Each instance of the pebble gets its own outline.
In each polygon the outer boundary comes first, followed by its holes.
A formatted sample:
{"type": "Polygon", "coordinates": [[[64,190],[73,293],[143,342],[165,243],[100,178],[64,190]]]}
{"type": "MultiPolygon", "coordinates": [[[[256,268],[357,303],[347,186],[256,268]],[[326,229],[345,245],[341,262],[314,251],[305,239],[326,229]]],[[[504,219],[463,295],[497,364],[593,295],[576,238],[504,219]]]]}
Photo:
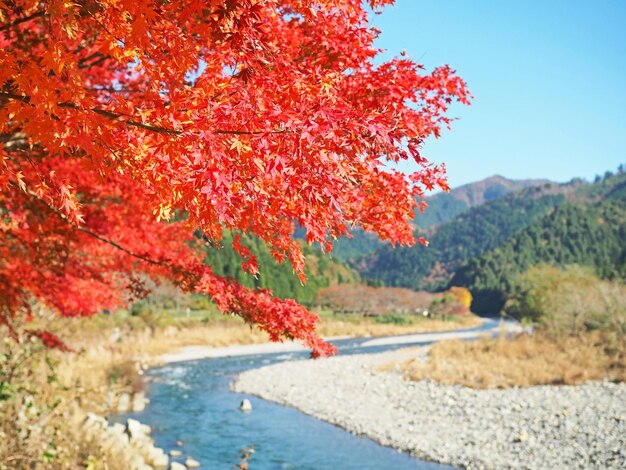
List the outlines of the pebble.
{"type": "Polygon", "coordinates": [[[355,434],[366,436],[380,443],[409,453],[418,458],[468,468],[501,469],[515,468],[586,469],[622,469],[626,468],[626,409],[626,383],[592,382],[577,386],[540,386],[499,390],[476,390],[461,386],[448,386],[429,381],[409,382],[396,372],[378,372],[375,366],[398,359],[400,352],[357,355],[318,360],[286,362],[244,372],[231,386],[236,392],[252,394],[285,405],[296,407],[305,413],[339,426],[355,434]]]}

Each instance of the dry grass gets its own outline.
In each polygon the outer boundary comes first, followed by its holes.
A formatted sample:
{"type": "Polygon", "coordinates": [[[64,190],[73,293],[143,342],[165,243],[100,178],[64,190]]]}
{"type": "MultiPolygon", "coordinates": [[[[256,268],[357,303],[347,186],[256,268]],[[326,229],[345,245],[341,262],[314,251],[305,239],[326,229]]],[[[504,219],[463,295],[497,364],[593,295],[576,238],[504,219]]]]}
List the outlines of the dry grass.
{"type": "Polygon", "coordinates": [[[137,392],[143,385],[140,375],[142,366],[154,363],[154,357],[182,346],[198,344],[217,346],[267,341],[266,335],[226,318],[206,324],[198,320],[177,322],[166,326],[149,326],[137,318],[110,318],[58,320],[36,326],[44,327],[62,336],[76,352],[70,353],[46,350],[37,342],[27,341],[19,345],[8,339],[0,342],[0,468],[84,468],[83,462],[89,461],[92,468],[118,469],[113,462],[106,462],[105,456],[79,433],[75,421],[87,410],[104,416],[114,411],[116,396],[123,392],[137,392]]]}
{"type": "MultiPolygon", "coordinates": [[[[265,333],[244,323],[240,318],[224,316],[220,314],[202,318],[190,318],[162,317],[159,321],[147,320],[137,317],[100,316],[89,319],[55,319],[51,329],[67,340],[74,350],[99,348],[110,343],[115,328],[120,329],[120,340],[110,345],[113,350],[118,350],[126,355],[157,356],[182,347],[198,345],[219,347],[224,346],[262,343],[269,341],[265,333]]],[[[339,336],[362,337],[400,335],[416,333],[442,331],[476,327],[482,323],[482,319],[474,315],[465,315],[445,320],[433,319],[412,315],[405,316],[403,324],[381,323],[374,317],[348,314],[346,315],[321,315],[317,330],[321,336],[329,338],[339,336]]]]}
{"type": "MultiPolygon", "coordinates": [[[[80,393],[80,400],[87,409],[102,413],[108,412],[102,400],[103,392],[112,388],[119,390],[135,390],[141,387],[137,364],[155,365],[158,356],[184,347],[197,345],[218,347],[223,346],[263,343],[269,341],[266,334],[244,323],[238,318],[216,316],[202,319],[168,318],[163,321],[150,321],[137,317],[118,317],[113,315],[78,319],[52,319],[39,326],[54,332],[67,341],[74,353],[49,353],[58,363],[56,369],[59,382],[66,388],[80,393]]],[[[472,315],[449,321],[434,320],[412,317],[411,323],[402,325],[377,323],[373,318],[351,315],[320,319],[318,331],[324,337],[347,336],[358,337],[396,335],[434,331],[441,331],[478,326],[482,320],[472,315]]]]}
{"type": "Polygon", "coordinates": [[[379,323],[373,318],[354,315],[343,315],[329,318],[322,318],[318,327],[319,334],[324,337],[344,336],[357,337],[382,336],[404,335],[409,334],[455,330],[480,326],[482,319],[474,315],[467,315],[446,321],[413,316],[407,324],[379,323]]]}
{"type": "Polygon", "coordinates": [[[394,368],[402,370],[410,380],[431,379],[444,384],[459,384],[474,388],[499,388],[522,387],[547,384],[563,384],[572,385],[594,380],[626,381],[626,346],[623,338],[614,338],[597,333],[588,333],[583,335],[556,339],[538,335],[531,336],[523,335],[511,340],[486,338],[478,341],[466,342],[456,340],[437,343],[430,348],[428,361],[413,359],[397,364],[386,364],[386,369],[394,368]]]}
{"type": "MultiPolygon", "coordinates": [[[[184,347],[197,345],[218,347],[223,346],[264,343],[268,341],[267,334],[242,322],[239,318],[219,316],[202,319],[170,318],[161,325],[147,324],[145,320],[135,317],[97,317],[89,319],[57,319],[46,326],[67,340],[76,353],[57,355],[59,362],[58,373],[59,379],[67,388],[81,390],[82,402],[91,410],[102,413],[110,411],[102,408],[101,396],[104,390],[111,388],[135,390],[141,387],[141,381],[137,375],[137,364],[155,365],[158,356],[184,347]]],[[[403,325],[376,323],[375,319],[356,316],[347,316],[336,318],[321,318],[318,330],[324,337],[349,336],[353,337],[395,335],[432,331],[441,331],[480,325],[481,320],[477,316],[468,316],[452,321],[417,319],[412,323],[403,325]]]]}

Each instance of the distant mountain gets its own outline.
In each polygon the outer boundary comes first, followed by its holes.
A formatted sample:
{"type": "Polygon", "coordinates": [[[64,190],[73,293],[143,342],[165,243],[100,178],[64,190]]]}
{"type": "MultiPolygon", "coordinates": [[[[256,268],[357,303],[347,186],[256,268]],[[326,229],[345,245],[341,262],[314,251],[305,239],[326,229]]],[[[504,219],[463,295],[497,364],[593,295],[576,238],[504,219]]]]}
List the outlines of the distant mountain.
{"type": "MultiPolygon", "coordinates": [[[[453,189],[447,193],[439,193],[427,198],[428,208],[422,213],[417,213],[414,221],[415,225],[422,229],[436,227],[452,220],[472,208],[500,198],[510,193],[532,186],[542,186],[551,184],[549,180],[543,179],[512,180],[501,176],[496,175],[480,181],[464,185],[453,189]]],[[[342,238],[336,242],[333,251],[333,256],[344,261],[353,260],[371,254],[385,245],[376,235],[359,230],[354,231],[351,238],[342,238]]]]}
{"type": "Polygon", "coordinates": [[[422,214],[416,214],[415,224],[422,228],[437,226],[452,220],[459,215],[474,207],[487,203],[502,197],[509,193],[533,186],[541,186],[552,183],[546,179],[511,180],[501,176],[496,175],[480,181],[464,185],[453,189],[447,193],[439,193],[428,198],[428,209],[422,214]]]}
{"type": "Polygon", "coordinates": [[[477,312],[498,312],[514,286],[515,276],[532,266],[544,263],[560,266],[575,264],[593,267],[599,276],[605,278],[626,278],[626,174],[618,174],[607,178],[570,195],[568,202],[554,209],[508,239],[502,244],[465,263],[452,277],[450,284],[468,287],[474,295],[473,310],[477,312]]]}

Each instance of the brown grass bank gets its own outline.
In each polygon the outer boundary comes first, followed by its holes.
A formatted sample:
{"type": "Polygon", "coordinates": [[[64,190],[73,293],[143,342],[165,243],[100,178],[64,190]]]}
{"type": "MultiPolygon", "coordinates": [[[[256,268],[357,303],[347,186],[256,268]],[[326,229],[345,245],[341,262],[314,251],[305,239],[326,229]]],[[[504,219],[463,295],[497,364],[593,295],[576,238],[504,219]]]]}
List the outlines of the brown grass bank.
{"type": "Polygon", "coordinates": [[[412,359],[396,364],[388,364],[383,368],[400,370],[411,380],[431,379],[444,384],[459,384],[474,388],[504,388],[556,384],[574,385],[594,380],[626,381],[626,345],[624,338],[598,333],[586,333],[580,335],[555,338],[545,335],[521,335],[513,339],[495,339],[485,338],[478,341],[467,342],[455,340],[438,343],[430,347],[428,360],[412,359]]]}

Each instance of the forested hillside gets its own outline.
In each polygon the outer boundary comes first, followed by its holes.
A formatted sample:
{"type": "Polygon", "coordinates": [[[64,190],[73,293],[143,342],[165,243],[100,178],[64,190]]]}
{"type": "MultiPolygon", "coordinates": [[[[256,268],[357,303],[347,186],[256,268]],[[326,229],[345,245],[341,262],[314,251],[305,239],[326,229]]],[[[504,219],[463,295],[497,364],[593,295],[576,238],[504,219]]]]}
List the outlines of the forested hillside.
{"type": "Polygon", "coordinates": [[[626,175],[618,174],[588,187],[576,194],[577,203],[564,204],[513,236],[500,246],[469,261],[457,271],[450,284],[468,287],[474,295],[474,310],[478,312],[496,312],[500,310],[514,286],[516,277],[530,267],[545,263],[561,267],[573,264],[592,267],[598,276],[605,278],[624,278],[626,274],[626,175]]]}
{"type": "Polygon", "coordinates": [[[307,304],[312,301],[320,288],[336,284],[357,281],[359,276],[355,271],[315,249],[303,244],[303,251],[306,257],[306,267],[307,283],[302,287],[297,277],[293,274],[291,265],[288,261],[279,265],[271,255],[265,244],[260,239],[242,235],[242,244],[248,247],[257,258],[260,272],[256,278],[241,269],[241,258],[231,246],[232,240],[232,234],[226,234],[221,247],[209,246],[205,247],[206,255],[205,262],[210,265],[216,274],[233,278],[246,287],[260,287],[272,290],[275,295],[282,298],[294,298],[299,302],[307,304]]]}
{"type": "Polygon", "coordinates": [[[428,247],[422,246],[392,248],[382,244],[372,235],[357,231],[352,239],[338,241],[331,258],[305,245],[308,282],[303,287],[292,273],[290,264],[277,265],[264,245],[257,239],[243,237],[243,242],[257,256],[261,273],[256,279],[240,270],[241,259],[230,246],[232,236],[225,237],[223,248],[207,247],[207,261],[218,274],[233,277],[246,286],[270,288],[277,296],[294,298],[303,303],[310,303],[319,289],[334,284],[356,282],[359,276],[370,283],[424,290],[439,291],[454,285],[469,287],[475,298],[473,309],[478,312],[497,312],[503,306],[517,275],[532,266],[545,263],[561,266],[576,264],[594,267],[599,276],[609,278],[624,276],[626,272],[626,174],[620,172],[616,175],[609,173],[592,184],[577,179],[565,184],[545,183],[541,180],[513,181],[495,177],[456,189],[452,193],[437,195],[429,200],[430,210],[436,220],[444,220],[457,210],[464,210],[452,220],[437,226],[416,229],[416,235],[426,235],[430,243],[428,247]],[[340,262],[338,252],[346,259],[361,257],[351,262],[359,274],[340,262]],[[543,183],[507,194],[502,193],[533,182],[543,183]]]}
{"type": "Polygon", "coordinates": [[[514,286],[516,276],[533,266],[547,264],[563,267],[574,264],[592,267],[598,276],[605,278],[623,278],[626,274],[626,175],[622,166],[616,175],[609,172],[591,184],[578,179],[566,184],[548,184],[524,189],[471,209],[442,225],[429,237],[430,245],[395,249],[385,246],[355,263],[363,278],[369,281],[389,285],[436,291],[454,285],[468,287],[474,296],[473,311],[493,314],[500,310],[514,286]]]}
{"type": "Polygon", "coordinates": [[[334,242],[332,256],[339,260],[348,262],[372,253],[376,251],[385,245],[375,234],[363,231],[362,229],[356,229],[351,232],[351,238],[343,237],[334,242]]]}
{"type": "Polygon", "coordinates": [[[566,201],[564,194],[544,194],[543,190],[536,188],[529,188],[518,193],[512,194],[478,207],[473,208],[450,222],[440,227],[429,239],[429,247],[419,245],[394,249],[388,246],[383,247],[373,254],[362,259],[355,265],[365,279],[382,281],[385,285],[434,290],[444,288],[449,282],[455,271],[464,263],[502,244],[505,240],[566,201]]]}
{"type": "MultiPolygon", "coordinates": [[[[439,193],[427,198],[428,208],[422,213],[417,213],[414,222],[415,226],[424,229],[436,227],[452,220],[472,208],[492,201],[511,193],[527,187],[550,184],[549,180],[541,179],[513,180],[496,175],[480,181],[453,188],[449,193],[439,193]]],[[[352,238],[343,238],[334,243],[333,256],[344,261],[357,259],[370,254],[381,248],[384,244],[373,234],[357,229],[352,234],[352,238]]],[[[304,238],[304,234],[300,234],[300,238],[304,238]]]]}

